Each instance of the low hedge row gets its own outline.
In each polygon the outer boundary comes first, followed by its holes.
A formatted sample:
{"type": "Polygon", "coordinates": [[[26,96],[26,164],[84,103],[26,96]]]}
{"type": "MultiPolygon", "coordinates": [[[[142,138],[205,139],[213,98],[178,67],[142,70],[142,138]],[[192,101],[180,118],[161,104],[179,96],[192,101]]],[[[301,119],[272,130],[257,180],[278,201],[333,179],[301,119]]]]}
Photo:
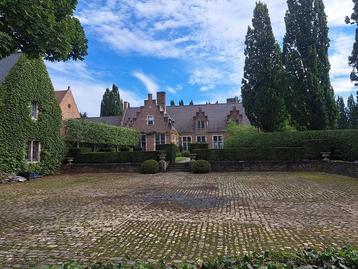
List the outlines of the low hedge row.
{"type": "Polygon", "coordinates": [[[127,163],[131,162],[136,163],[141,163],[147,160],[151,160],[152,159],[157,160],[157,152],[132,152],[124,151],[122,152],[98,152],[82,154],[77,155],[74,160],[75,163],[127,163]]]}
{"type": "Polygon", "coordinates": [[[204,149],[204,150],[209,148],[209,144],[207,143],[191,143],[189,146],[189,151],[192,152],[196,150],[200,150],[204,149]]]}
{"type": "Polygon", "coordinates": [[[205,160],[210,161],[256,161],[271,160],[294,161],[299,161],[304,159],[305,153],[305,149],[302,147],[266,147],[262,148],[246,147],[240,147],[242,148],[219,149],[199,150],[195,150],[193,153],[197,154],[197,159],[205,160]]]}
{"type": "Polygon", "coordinates": [[[244,135],[234,135],[225,140],[225,148],[229,149],[233,148],[252,147],[256,148],[275,147],[305,147],[307,156],[309,158],[317,158],[317,155],[324,151],[331,151],[333,159],[349,161],[353,161],[358,160],[358,129],[354,130],[329,130],[315,131],[293,132],[285,132],[263,133],[244,135]]]}
{"type": "Polygon", "coordinates": [[[168,268],[175,269],[256,269],[292,269],[296,268],[307,269],[326,269],[330,268],[345,269],[358,269],[358,253],[357,249],[351,248],[344,248],[342,249],[329,249],[322,251],[318,251],[309,249],[296,252],[273,252],[255,253],[251,255],[246,255],[242,257],[220,257],[213,259],[208,259],[204,260],[198,259],[194,262],[186,262],[178,263],[161,261],[157,263],[143,262],[124,261],[119,264],[97,262],[91,265],[78,265],[69,263],[64,265],[47,267],[46,269],[113,269],[117,268],[130,269],[164,269],[168,268]]]}
{"type": "Polygon", "coordinates": [[[178,147],[174,144],[165,144],[161,145],[157,145],[155,150],[165,152],[167,157],[166,158],[170,163],[174,163],[175,161],[178,150],[178,147]]]}

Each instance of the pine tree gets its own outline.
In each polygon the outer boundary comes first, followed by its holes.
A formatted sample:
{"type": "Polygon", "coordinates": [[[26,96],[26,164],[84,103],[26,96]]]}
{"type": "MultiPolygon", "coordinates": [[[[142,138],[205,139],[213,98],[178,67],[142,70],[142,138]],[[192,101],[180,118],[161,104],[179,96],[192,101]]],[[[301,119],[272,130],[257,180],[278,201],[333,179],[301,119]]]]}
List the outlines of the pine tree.
{"type": "Polygon", "coordinates": [[[193,106],[191,105],[194,105],[194,103],[192,99],[189,104],[189,105],[193,106]]]}
{"type": "Polygon", "coordinates": [[[243,103],[247,115],[253,125],[265,131],[274,131],[282,128],[286,117],[285,101],[283,96],[284,84],[284,74],[280,56],[280,49],[275,39],[272,29],[271,22],[266,4],[258,2],[254,11],[254,16],[252,22],[252,27],[248,27],[246,38],[244,77],[242,83],[242,93],[243,103]]]}
{"type": "Polygon", "coordinates": [[[330,67],[328,57],[328,49],[329,45],[327,21],[322,0],[288,0],[288,10],[285,17],[286,29],[286,34],[284,38],[283,59],[287,74],[289,84],[288,89],[287,107],[293,123],[299,129],[325,129],[329,127],[334,127],[337,116],[337,110],[332,87],[330,83],[329,73],[330,67]]]}
{"type": "Polygon", "coordinates": [[[182,100],[179,101],[179,106],[184,106],[184,101],[182,100]]]}
{"type": "Polygon", "coordinates": [[[351,81],[355,82],[357,87],[358,85],[358,0],[353,0],[354,6],[353,12],[350,17],[346,17],[346,23],[349,24],[356,24],[355,39],[355,44],[354,42],[352,53],[348,60],[349,60],[349,65],[353,68],[351,73],[350,75],[351,81]]]}
{"type": "Polygon", "coordinates": [[[170,106],[175,106],[175,101],[173,100],[170,101],[170,106]]]}
{"type": "Polygon", "coordinates": [[[349,127],[352,128],[358,128],[358,91],[357,94],[357,103],[355,100],[353,94],[352,94],[348,97],[347,106],[347,111],[349,122],[349,127]]]}
{"type": "Polygon", "coordinates": [[[337,123],[337,127],[340,129],[348,129],[350,125],[346,106],[342,97],[338,97],[337,100],[337,105],[339,114],[337,123]]]}
{"type": "Polygon", "coordinates": [[[103,98],[101,104],[101,112],[100,114],[102,117],[107,116],[122,116],[124,108],[123,107],[123,101],[120,97],[119,91],[117,86],[113,83],[112,90],[110,90],[107,88],[103,96],[103,98]]]}

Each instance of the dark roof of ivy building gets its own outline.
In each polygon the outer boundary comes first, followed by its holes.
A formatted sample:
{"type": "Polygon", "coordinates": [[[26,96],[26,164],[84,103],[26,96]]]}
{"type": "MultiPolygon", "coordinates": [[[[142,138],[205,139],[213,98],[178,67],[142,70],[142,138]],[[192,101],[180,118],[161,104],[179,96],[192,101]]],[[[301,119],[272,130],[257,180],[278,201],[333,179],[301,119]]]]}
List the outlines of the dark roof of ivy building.
{"type": "Polygon", "coordinates": [[[19,59],[21,55],[21,53],[15,53],[0,60],[0,84],[2,84],[8,75],[11,70],[17,62],[19,59]]]}

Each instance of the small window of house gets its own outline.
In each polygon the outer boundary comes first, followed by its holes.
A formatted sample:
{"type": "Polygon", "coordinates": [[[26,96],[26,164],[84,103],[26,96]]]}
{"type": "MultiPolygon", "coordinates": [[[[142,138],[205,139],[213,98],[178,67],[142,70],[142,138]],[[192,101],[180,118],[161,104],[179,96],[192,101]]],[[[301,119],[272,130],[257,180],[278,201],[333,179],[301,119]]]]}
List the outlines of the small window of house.
{"type": "Polygon", "coordinates": [[[200,143],[206,143],[206,136],[197,136],[196,139],[197,141],[195,142],[200,143]]]}
{"type": "Polygon", "coordinates": [[[198,121],[197,122],[197,129],[204,129],[205,127],[205,121],[204,120],[200,120],[198,121]]]}
{"type": "Polygon", "coordinates": [[[31,105],[31,117],[33,120],[37,120],[38,118],[39,111],[38,107],[38,103],[35,101],[33,101],[31,105]]]}
{"type": "Polygon", "coordinates": [[[141,134],[140,137],[139,145],[142,150],[145,151],[146,151],[147,145],[147,141],[146,136],[145,134],[141,134]]]}
{"type": "Polygon", "coordinates": [[[189,151],[190,145],[192,142],[192,137],[190,136],[183,136],[182,139],[182,145],[183,151],[189,151]]]}
{"type": "Polygon", "coordinates": [[[221,135],[214,135],[213,138],[213,148],[216,149],[223,149],[224,144],[223,143],[223,136],[221,135]]]}
{"type": "Polygon", "coordinates": [[[71,104],[69,104],[67,105],[68,109],[71,109],[71,104]]]}
{"type": "Polygon", "coordinates": [[[40,161],[41,147],[41,145],[39,141],[32,140],[27,143],[27,162],[32,163],[36,163],[40,161]]]}
{"type": "Polygon", "coordinates": [[[152,115],[148,115],[147,118],[147,125],[150,126],[154,125],[154,117],[152,115]]]}

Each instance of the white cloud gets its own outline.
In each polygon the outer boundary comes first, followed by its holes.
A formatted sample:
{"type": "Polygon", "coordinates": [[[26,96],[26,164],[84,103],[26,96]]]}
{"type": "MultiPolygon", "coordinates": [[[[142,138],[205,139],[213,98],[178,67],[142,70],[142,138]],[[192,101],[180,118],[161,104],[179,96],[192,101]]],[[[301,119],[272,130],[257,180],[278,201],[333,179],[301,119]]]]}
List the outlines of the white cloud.
{"type": "Polygon", "coordinates": [[[137,72],[133,72],[132,75],[142,82],[145,86],[148,92],[154,94],[156,94],[157,91],[159,91],[159,87],[157,83],[155,82],[153,78],[150,77],[142,72],[136,71],[137,72]]]}
{"type": "MultiPolygon", "coordinates": [[[[99,116],[100,112],[100,105],[105,89],[111,86],[111,83],[104,82],[98,78],[101,72],[90,70],[87,66],[85,62],[68,62],[64,63],[62,62],[56,63],[46,62],[55,90],[65,90],[69,86],[70,86],[75,98],[75,100],[81,112],[87,112],[89,116],[99,116]]],[[[136,93],[132,91],[123,89],[119,85],[119,91],[123,100],[130,102],[132,106],[140,106],[142,98],[138,97],[136,93]]]]}

